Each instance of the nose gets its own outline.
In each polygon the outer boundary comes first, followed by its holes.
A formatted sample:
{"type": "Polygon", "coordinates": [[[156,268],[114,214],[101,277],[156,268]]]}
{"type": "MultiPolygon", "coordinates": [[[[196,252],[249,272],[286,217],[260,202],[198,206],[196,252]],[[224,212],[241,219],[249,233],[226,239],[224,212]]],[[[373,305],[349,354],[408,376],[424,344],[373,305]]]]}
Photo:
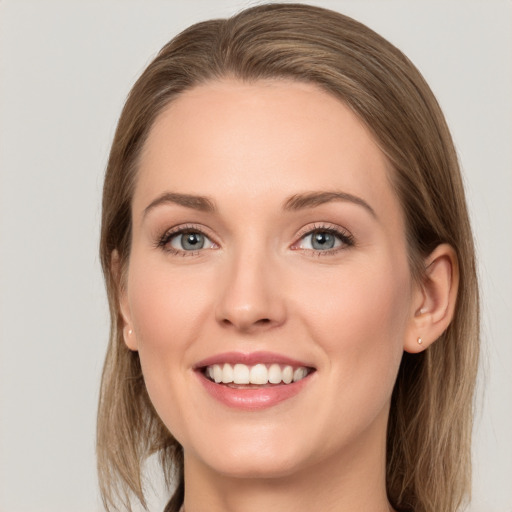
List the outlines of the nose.
{"type": "Polygon", "coordinates": [[[282,325],[286,320],[285,291],[282,276],[275,261],[262,251],[246,251],[235,256],[227,263],[220,279],[221,283],[216,310],[216,319],[223,327],[234,329],[246,333],[270,329],[282,325]]]}

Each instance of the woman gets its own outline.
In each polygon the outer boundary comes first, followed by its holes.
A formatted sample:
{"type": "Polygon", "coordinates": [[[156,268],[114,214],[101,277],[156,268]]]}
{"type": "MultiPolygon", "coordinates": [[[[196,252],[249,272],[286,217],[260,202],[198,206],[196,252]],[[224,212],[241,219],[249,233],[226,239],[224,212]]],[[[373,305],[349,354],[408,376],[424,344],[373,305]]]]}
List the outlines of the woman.
{"type": "Polygon", "coordinates": [[[472,402],[478,354],[478,297],[473,244],[460,174],[450,134],[435,98],[417,70],[396,48],[366,27],[342,15],[315,6],[274,4],[251,8],[230,19],[209,21],[190,27],[164,47],[133,87],[121,116],[112,147],[104,186],[101,252],[112,318],[111,336],[103,376],[98,425],[98,459],[103,498],[109,508],[119,499],[127,509],[132,492],[144,503],[142,464],[149,455],[158,451],[168,483],[178,483],[165,511],[247,511],[272,506],[279,510],[455,511],[469,494],[472,402]]]}

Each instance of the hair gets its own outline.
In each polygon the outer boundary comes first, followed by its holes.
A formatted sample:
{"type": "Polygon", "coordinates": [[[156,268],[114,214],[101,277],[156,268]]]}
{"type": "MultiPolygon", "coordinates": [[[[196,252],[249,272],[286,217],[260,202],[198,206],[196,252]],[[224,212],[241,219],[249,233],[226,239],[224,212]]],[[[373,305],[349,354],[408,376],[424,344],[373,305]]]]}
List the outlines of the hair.
{"type": "Polygon", "coordinates": [[[460,281],[453,321],[438,341],[419,354],[404,354],[392,396],[387,435],[386,485],[389,501],[398,511],[431,512],[454,512],[470,495],[473,400],[479,353],[479,305],[474,248],[461,175],[452,139],[439,105],[419,71],[397,48],[363,24],[336,12],[302,4],[268,4],[249,8],[230,18],[202,22],[189,27],[164,46],[133,86],[118,122],[106,171],[103,195],[100,255],[105,278],[111,317],[110,337],[101,384],[97,430],[98,469],[103,502],[109,511],[120,503],[127,511],[134,496],[146,507],[143,464],[149,456],[158,454],[171,497],[165,511],[177,511],[184,499],[183,450],[154,411],[144,384],[138,353],[131,351],[124,345],[119,300],[130,255],[131,233],[131,203],[137,175],[138,159],[155,119],[169,103],[187,89],[226,77],[250,82],[265,79],[287,79],[314,84],[346,104],[370,130],[392,166],[391,179],[404,212],[411,274],[419,280],[425,271],[423,260],[438,244],[449,243],[458,257],[460,281]],[[113,264],[113,253],[118,255],[118,266],[113,264]]]}

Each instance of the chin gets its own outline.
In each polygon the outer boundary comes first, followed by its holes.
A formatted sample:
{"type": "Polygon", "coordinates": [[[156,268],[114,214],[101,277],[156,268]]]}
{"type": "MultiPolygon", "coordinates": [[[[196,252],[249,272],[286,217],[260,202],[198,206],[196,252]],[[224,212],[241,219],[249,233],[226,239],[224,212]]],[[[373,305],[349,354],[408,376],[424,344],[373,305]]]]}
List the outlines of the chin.
{"type": "Polygon", "coordinates": [[[287,476],[299,470],[306,465],[307,451],[303,442],[290,436],[289,426],[283,433],[279,427],[267,429],[239,429],[229,428],[219,435],[212,435],[198,446],[190,447],[189,451],[185,446],[185,462],[190,454],[218,474],[235,478],[275,478],[287,476]]]}
{"type": "Polygon", "coordinates": [[[301,470],[303,465],[300,461],[295,458],[284,458],[275,454],[272,455],[255,457],[251,454],[237,454],[222,461],[216,461],[209,467],[216,472],[224,476],[243,479],[269,479],[286,477],[301,470]]]}

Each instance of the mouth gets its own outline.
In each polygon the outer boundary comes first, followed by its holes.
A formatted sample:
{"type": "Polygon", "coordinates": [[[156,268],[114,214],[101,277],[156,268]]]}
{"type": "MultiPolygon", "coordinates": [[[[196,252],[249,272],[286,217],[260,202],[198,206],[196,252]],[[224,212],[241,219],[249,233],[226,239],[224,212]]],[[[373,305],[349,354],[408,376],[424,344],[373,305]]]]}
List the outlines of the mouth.
{"type": "Polygon", "coordinates": [[[261,409],[275,405],[296,395],[302,390],[311,379],[312,374],[316,373],[316,368],[308,364],[275,354],[260,352],[251,354],[233,353],[222,354],[198,363],[194,369],[204,387],[210,396],[231,407],[248,410],[261,409]]]}
{"type": "Polygon", "coordinates": [[[281,365],[276,363],[270,364],[258,363],[253,365],[249,365],[241,363],[232,364],[228,363],[216,364],[206,366],[200,369],[205,377],[212,382],[219,384],[224,384],[230,387],[240,389],[251,389],[263,387],[270,387],[280,385],[289,385],[293,383],[298,382],[305,378],[314,371],[314,368],[303,366],[281,365]]]}

